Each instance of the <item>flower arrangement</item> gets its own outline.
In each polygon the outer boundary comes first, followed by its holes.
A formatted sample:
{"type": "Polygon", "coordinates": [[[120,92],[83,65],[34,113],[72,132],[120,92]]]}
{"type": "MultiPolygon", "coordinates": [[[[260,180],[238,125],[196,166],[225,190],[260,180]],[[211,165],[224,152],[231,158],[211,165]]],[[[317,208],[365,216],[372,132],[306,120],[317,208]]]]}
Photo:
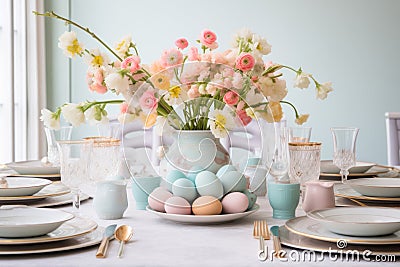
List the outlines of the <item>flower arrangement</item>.
{"type": "Polygon", "coordinates": [[[332,90],[332,82],[320,83],[310,74],[296,68],[263,60],[271,51],[271,45],[263,38],[246,29],[239,32],[235,37],[231,48],[221,52],[217,51],[218,46],[217,35],[211,30],[203,30],[197,41],[199,47],[191,46],[186,38],[177,39],[174,47],[163,51],[159,59],[149,65],[143,64],[136,45],[129,36],[122,39],[112,48],[106,44],[95,34],[86,28],[53,12],[39,13],[34,14],[62,20],[84,31],[100,42],[109,53],[114,56],[114,60],[110,60],[108,54],[97,49],[87,50],[79,41],[75,32],[66,32],[60,36],[58,45],[68,57],[82,56],[88,64],[87,79],[89,90],[102,94],[110,91],[118,95],[123,95],[124,99],[100,101],[88,101],[76,104],[67,103],[53,111],[43,109],[41,119],[47,127],[56,129],[60,127],[60,117],[62,113],[65,120],[76,127],[87,120],[91,122],[108,122],[106,108],[107,104],[119,104],[121,112],[118,118],[121,122],[126,123],[136,119],[142,120],[145,127],[155,126],[159,129],[172,128],[182,130],[211,130],[215,137],[225,137],[228,131],[237,126],[245,126],[254,119],[263,119],[269,122],[280,121],[283,115],[282,104],[287,104],[294,109],[297,124],[302,124],[308,120],[309,114],[300,114],[292,103],[284,100],[288,92],[286,83],[280,70],[287,69],[294,72],[295,76],[293,86],[301,89],[308,88],[313,81],[318,99],[325,99],[332,90]]]}

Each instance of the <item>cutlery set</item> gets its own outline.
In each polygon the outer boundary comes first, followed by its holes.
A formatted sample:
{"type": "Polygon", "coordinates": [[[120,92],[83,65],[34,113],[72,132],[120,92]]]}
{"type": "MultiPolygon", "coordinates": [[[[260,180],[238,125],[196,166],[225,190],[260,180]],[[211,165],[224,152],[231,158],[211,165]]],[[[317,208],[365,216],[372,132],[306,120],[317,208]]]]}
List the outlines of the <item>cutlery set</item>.
{"type": "Polygon", "coordinates": [[[272,226],[269,231],[267,222],[264,220],[260,220],[258,221],[254,221],[253,234],[254,238],[258,238],[259,240],[259,259],[265,260],[269,257],[266,255],[265,246],[265,240],[269,240],[271,235],[272,236],[274,247],[274,256],[279,258],[283,258],[284,257],[284,253],[282,253],[281,240],[280,242],[279,233],[279,227],[277,226],[272,226]]]}
{"type": "Polygon", "coordinates": [[[97,259],[98,258],[105,258],[106,256],[107,251],[109,242],[110,241],[115,237],[116,239],[120,241],[120,244],[118,252],[118,258],[122,257],[123,251],[123,245],[131,239],[133,235],[133,230],[130,226],[126,225],[122,225],[117,228],[117,224],[115,224],[107,226],[104,232],[102,241],[100,245],[96,254],[97,259]]]}

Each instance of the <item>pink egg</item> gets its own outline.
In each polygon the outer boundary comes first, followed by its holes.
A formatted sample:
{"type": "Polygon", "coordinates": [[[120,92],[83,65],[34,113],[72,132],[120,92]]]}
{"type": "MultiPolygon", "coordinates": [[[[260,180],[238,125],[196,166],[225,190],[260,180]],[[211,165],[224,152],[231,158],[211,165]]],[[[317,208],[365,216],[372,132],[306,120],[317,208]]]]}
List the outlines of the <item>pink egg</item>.
{"type": "Polygon", "coordinates": [[[157,187],[159,188],[154,189],[150,195],[149,194],[148,201],[149,205],[153,210],[161,212],[165,212],[164,203],[165,205],[166,200],[173,196],[169,191],[162,187],[157,187]]]}
{"type": "Polygon", "coordinates": [[[191,206],[187,200],[181,197],[175,196],[171,197],[165,202],[165,209],[166,213],[171,214],[190,215],[191,213],[191,206]]]}
{"type": "Polygon", "coordinates": [[[238,213],[246,211],[248,207],[249,201],[246,195],[240,192],[234,192],[227,194],[222,200],[223,213],[238,213]]]}

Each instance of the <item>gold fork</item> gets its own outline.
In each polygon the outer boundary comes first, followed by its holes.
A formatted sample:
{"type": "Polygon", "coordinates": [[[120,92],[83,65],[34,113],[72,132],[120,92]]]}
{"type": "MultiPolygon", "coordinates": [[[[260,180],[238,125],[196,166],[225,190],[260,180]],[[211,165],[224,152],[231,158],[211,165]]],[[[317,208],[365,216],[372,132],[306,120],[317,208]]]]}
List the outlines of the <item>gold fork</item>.
{"type": "Polygon", "coordinates": [[[268,256],[266,255],[265,246],[265,239],[270,239],[269,231],[267,222],[264,220],[260,221],[254,221],[253,234],[254,238],[258,238],[259,240],[259,254],[258,256],[260,260],[265,260],[268,256]]]}

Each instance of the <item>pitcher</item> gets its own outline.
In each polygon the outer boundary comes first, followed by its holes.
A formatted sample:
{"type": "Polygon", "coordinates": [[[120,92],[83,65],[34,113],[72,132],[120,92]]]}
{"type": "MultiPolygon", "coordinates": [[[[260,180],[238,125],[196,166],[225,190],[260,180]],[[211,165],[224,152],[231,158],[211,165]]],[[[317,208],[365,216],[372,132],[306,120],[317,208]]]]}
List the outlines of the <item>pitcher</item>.
{"type": "Polygon", "coordinates": [[[331,182],[310,181],[305,183],[305,191],[304,193],[302,207],[305,212],[322,209],[331,208],[335,207],[335,199],[333,186],[335,185],[331,182]]]}
{"type": "Polygon", "coordinates": [[[97,183],[96,193],[94,199],[93,205],[97,215],[101,219],[118,219],[122,218],[124,213],[128,206],[126,186],[126,182],[122,180],[108,180],[106,181],[102,181],[97,183]]]}

